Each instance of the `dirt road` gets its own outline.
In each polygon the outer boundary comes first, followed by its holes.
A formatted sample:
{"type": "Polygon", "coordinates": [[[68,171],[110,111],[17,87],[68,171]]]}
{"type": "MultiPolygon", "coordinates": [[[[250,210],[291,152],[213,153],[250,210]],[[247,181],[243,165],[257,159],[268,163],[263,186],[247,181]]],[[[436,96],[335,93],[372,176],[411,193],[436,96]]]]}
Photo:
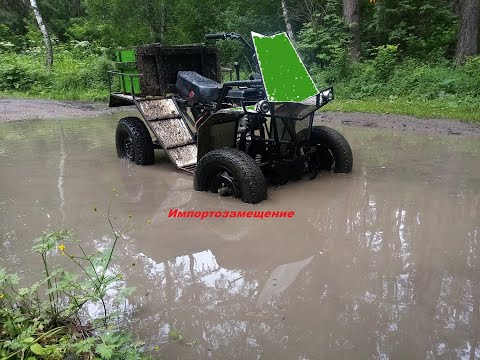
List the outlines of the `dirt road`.
{"type": "Polygon", "coordinates": [[[48,100],[26,99],[0,99],[0,122],[37,119],[68,118],[77,118],[94,117],[112,113],[119,110],[113,108],[108,108],[108,104],[104,103],[99,103],[76,101],[60,101],[48,100]]]}
{"type": "MultiPolygon", "coordinates": [[[[350,113],[331,112],[318,112],[317,118],[328,122],[348,126],[395,129],[431,134],[444,134],[468,136],[480,136],[480,124],[470,124],[448,119],[419,119],[411,116],[390,114],[386,115],[380,114],[350,113]]],[[[46,100],[14,99],[0,99],[0,122],[32,119],[94,117],[111,114],[119,110],[119,108],[108,108],[107,104],[103,103],[75,102],[65,102],[46,100]]],[[[129,109],[124,107],[120,110],[129,109]]]]}

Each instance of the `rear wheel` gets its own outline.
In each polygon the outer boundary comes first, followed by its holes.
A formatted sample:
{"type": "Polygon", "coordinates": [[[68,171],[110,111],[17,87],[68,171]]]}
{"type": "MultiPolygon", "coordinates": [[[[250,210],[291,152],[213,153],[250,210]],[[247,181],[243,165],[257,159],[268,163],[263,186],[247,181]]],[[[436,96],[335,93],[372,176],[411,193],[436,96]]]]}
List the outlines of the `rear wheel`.
{"type": "Polygon", "coordinates": [[[116,144],[117,154],[119,158],[125,158],[139,165],[149,165],[154,163],[154,149],[152,139],[146,125],[138,118],[132,117],[121,118],[117,125],[116,134],[116,144]]]}
{"type": "Polygon", "coordinates": [[[210,151],[201,158],[197,165],[194,180],[194,189],[198,191],[210,191],[214,193],[218,193],[223,196],[232,196],[240,199],[244,202],[253,204],[258,203],[267,198],[267,185],[266,180],[261,170],[252,158],[245,153],[239,150],[231,148],[223,148],[210,151]]]}
{"type": "MultiPolygon", "coordinates": [[[[332,170],[337,173],[347,173],[351,172],[353,164],[353,156],[350,146],[345,138],[337,131],[331,128],[323,126],[313,126],[308,146],[316,146],[315,161],[320,169],[328,170],[332,170]]],[[[298,135],[298,139],[307,138],[308,129],[304,129],[298,135]]]]}

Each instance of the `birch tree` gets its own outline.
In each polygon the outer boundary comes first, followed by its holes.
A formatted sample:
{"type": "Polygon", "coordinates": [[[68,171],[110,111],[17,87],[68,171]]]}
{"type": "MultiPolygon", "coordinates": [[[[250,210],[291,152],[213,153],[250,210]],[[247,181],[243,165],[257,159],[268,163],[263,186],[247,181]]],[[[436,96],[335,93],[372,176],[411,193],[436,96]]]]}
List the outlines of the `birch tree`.
{"type": "Polygon", "coordinates": [[[287,33],[288,36],[293,43],[297,42],[296,41],[291,22],[288,9],[286,2],[286,0],[281,0],[282,13],[286,27],[287,33]]]}
{"type": "Polygon", "coordinates": [[[51,68],[53,64],[53,50],[51,40],[48,31],[46,27],[39,9],[36,0],[29,0],[34,13],[37,22],[42,35],[46,50],[46,67],[51,68]]]}

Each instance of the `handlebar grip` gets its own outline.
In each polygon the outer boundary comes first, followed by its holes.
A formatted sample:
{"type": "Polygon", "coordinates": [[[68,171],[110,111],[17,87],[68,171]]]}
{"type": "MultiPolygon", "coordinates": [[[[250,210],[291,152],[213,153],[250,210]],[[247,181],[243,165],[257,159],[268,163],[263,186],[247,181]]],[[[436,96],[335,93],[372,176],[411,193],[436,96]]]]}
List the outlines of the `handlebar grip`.
{"type": "Polygon", "coordinates": [[[205,37],[207,39],[226,39],[226,33],[224,32],[222,32],[220,33],[206,34],[205,37]]]}

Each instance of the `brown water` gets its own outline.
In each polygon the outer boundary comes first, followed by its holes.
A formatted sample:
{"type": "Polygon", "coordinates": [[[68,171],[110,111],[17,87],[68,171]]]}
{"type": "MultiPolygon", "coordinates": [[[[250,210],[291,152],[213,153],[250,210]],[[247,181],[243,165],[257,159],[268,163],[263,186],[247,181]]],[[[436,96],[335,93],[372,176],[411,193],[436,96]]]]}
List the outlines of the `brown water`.
{"type": "Polygon", "coordinates": [[[32,240],[44,229],[62,227],[73,229],[88,249],[102,248],[112,239],[104,220],[93,211],[93,207],[105,208],[114,187],[118,195],[113,201],[112,214],[118,220],[132,214],[137,227],[122,243],[114,265],[123,267],[133,262],[137,264],[126,276],[127,284],[138,287],[128,304],[130,324],[139,337],[147,341],[149,347],[160,346],[159,356],[168,359],[367,359],[480,358],[480,140],[454,137],[430,137],[395,131],[386,132],[355,128],[340,128],[351,144],[355,156],[354,173],[347,175],[323,174],[313,181],[304,180],[278,188],[269,188],[269,199],[257,206],[246,205],[237,200],[192,191],[192,177],[176,171],[159,152],[155,166],[139,167],[117,159],[114,147],[114,132],[117,116],[107,118],[0,123],[0,258],[2,265],[27,277],[40,271],[39,261],[27,252],[32,240]],[[295,210],[294,219],[167,219],[169,208],[201,210],[295,210]],[[189,346],[169,339],[168,332],[177,329],[187,341],[198,340],[195,346],[189,346]]]}

